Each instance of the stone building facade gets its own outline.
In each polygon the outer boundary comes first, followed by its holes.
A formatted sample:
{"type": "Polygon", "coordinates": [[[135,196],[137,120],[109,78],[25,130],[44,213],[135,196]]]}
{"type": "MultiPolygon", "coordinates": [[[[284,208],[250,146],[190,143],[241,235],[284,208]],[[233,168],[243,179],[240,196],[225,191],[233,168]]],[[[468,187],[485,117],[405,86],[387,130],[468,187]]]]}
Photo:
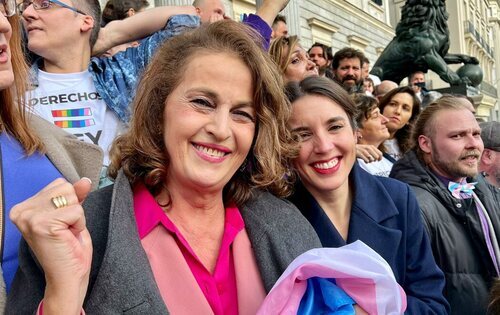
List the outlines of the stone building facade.
{"type": "MultiPolygon", "coordinates": [[[[394,36],[394,29],[390,23],[390,10],[387,1],[373,0],[290,0],[289,4],[283,13],[287,17],[290,34],[299,36],[303,47],[307,49],[316,41],[332,47],[333,52],[347,46],[362,50],[373,65],[381,52],[394,36]]],[[[249,12],[254,12],[260,1],[246,0],[233,0],[232,5],[237,17],[238,13],[242,13],[244,8],[249,12]]]]}
{"type": "MultiPolygon", "coordinates": [[[[400,18],[402,7],[407,0],[291,0],[283,13],[288,19],[289,34],[300,36],[302,46],[307,49],[316,41],[332,47],[334,52],[347,46],[362,50],[373,65],[379,55],[394,36],[394,30],[400,18]]],[[[446,2],[449,15],[448,24],[450,32],[450,53],[458,53],[467,54],[478,58],[484,73],[483,82],[479,88],[480,97],[476,97],[477,116],[483,120],[499,120],[500,116],[497,87],[500,80],[500,66],[500,0],[455,0],[446,2]]],[[[242,14],[255,12],[262,0],[224,0],[227,14],[240,21],[242,14]]],[[[193,0],[150,0],[153,6],[168,5],[191,5],[193,0]]],[[[436,89],[447,86],[437,75],[430,73],[426,77],[429,87],[436,89]]],[[[451,66],[456,70],[459,66],[451,66]]]]}
{"type": "MultiPolygon", "coordinates": [[[[301,44],[307,49],[315,42],[320,42],[332,47],[334,52],[346,46],[354,47],[363,51],[373,64],[378,56],[394,35],[394,30],[390,23],[390,11],[388,1],[376,0],[291,0],[283,13],[287,17],[290,34],[297,35],[301,38],[301,44]]],[[[228,15],[232,16],[234,20],[239,20],[244,13],[253,13],[260,4],[262,0],[223,0],[228,15]]],[[[150,0],[152,6],[171,5],[191,5],[193,0],[150,0]]],[[[103,7],[107,0],[100,0],[103,7]]]]}

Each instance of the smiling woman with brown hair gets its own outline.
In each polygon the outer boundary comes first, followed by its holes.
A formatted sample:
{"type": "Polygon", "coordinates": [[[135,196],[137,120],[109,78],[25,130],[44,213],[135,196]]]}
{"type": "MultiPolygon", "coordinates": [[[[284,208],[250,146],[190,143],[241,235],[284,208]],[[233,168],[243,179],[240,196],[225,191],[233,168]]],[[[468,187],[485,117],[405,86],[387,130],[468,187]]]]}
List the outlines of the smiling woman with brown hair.
{"type": "Polygon", "coordinates": [[[8,302],[7,311],[13,314],[33,312],[38,306],[59,314],[77,314],[83,307],[88,313],[107,314],[133,312],[148,314],[238,314],[255,314],[266,294],[292,260],[306,250],[321,246],[312,228],[293,206],[273,196],[270,192],[282,196],[288,194],[285,161],[296,154],[296,148],[290,143],[286,123],[290,110],[283,94],[281,77],[263,50],[258,36],[243,24],[226,20],[174,37],[160,48],[139,84],[130,130],[116,141],[112,151],[111,174],[116,177],[115,184],[88,196],[82,208],[79,203],[79,190],[61,181],[53,182],[35,197],[17,206],[11,215],[38,259],[38,266],[24,243],[21,258],[23,263],[8,302]]]}
{"type": "Polygon", "coordinates": [[[438,314],[445,314],[449,308],[443,296],[444,276],[435,263],[416,199],[408,186],[396,180],[372,175],[360,168],[356,161],[356,106],[343,87],[326,78],[310,77],[302,81],[288,84],[286,89],[292,108],[292,114],[288,126],[300,147],[298,156],[289,161],[300,178],[290,199],[314,227],[324,247],[339,247],[360,240],[369,246],[387,261],[393,271],[395,278],[407,295],[408,313],[417,314],[433,313],[438,314]]]}

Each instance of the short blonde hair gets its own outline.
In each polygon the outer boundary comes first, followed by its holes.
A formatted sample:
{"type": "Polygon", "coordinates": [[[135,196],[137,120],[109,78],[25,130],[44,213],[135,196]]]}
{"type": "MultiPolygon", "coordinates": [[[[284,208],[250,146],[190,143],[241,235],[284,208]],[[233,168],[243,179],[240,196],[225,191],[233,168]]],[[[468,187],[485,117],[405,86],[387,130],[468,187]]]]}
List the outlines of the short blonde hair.
{"type": "Polygon", "coordinates": [[[469,102],[465,98],[448,95],[450,96],[442,97],[430,104],[421,112],[415,122],[411,131],[411,148],[415,150],[418,158],[423,162],[425,154],[419,146],[419,136],[422,135],[429,137],[433,137],[435,133],[435,121],[438,112],[446,110],[458,110],[469,109],[464,101],[469,102]]]}
{"type": "Polygon", "coordinates": [[[175,37],[165,43],[157,52],[141,79],[133,105],[133,114],[129,131],[115,140],[111,153],[110,176],[115,177],[121,167],[131,183],[142,181],[154,195],[159,194],[166,180],[169,158],[166,154],[163,134],[164,126],[163,114],[167,97],[183,81],[183,75],[190,61],[201,53],[228,53],[241,59],[251,71],[254,89],[253,100],[257,115],[254,142],[247,157],[248,163],[244,170],[236,172],[224,189],[224,203],[233,202],[240,206],[249,199],[254,188],[266,189],[279,196],[285,196],[291,191],[286,175],[287,170],[286,163],[290,155],[296,155],[297,149],[290,144],[290,134],[286,127],[286,122],[290,114],[290,108],[284,95],[282,78],[261,47],[262,40],[254,31],[243,24],[228,20],[224,20],[175,37]]]}

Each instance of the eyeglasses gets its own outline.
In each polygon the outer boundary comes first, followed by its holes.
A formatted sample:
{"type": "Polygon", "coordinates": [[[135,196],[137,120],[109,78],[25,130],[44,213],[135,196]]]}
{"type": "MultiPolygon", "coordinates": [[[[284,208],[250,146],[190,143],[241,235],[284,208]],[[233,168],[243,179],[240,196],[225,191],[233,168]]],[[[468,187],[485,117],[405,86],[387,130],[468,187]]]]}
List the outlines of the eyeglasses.
{"type": "MultiPolygon", "coordinates": [[[[50,8],[52,4],[55,4],[61,7],[71,10],[75,12],[83,15],[87,15],[87,14],[58,0],[26,0],[16,6],[18,10],[18,11],[21,15],[32,3],[35,10],[45,10],[50,8]]],[[[11,0],[7,0],[5,1],[9,1],[11,0]]]]}
{"type": "Polygon", "coordinates": [[[0,0],[0,10],[2,14],[6,17],[10,17],[16,14],[16,0],[0,0]]]}

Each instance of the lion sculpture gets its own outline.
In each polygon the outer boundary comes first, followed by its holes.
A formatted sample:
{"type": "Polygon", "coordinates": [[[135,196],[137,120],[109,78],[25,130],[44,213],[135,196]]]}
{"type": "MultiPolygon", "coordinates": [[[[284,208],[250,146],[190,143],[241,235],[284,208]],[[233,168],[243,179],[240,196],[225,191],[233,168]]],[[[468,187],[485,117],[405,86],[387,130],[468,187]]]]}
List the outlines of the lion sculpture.
{"type": "Polygon", "coordinates": [[[396,29],[396,35],[381,54],[370,73],[377,76],[382,80],[389,80],[399,83],[406,77],[419,70],[425,73],[430,70],[438,74],[441,79],[451,85],[470,84],[470,80],[466,77],[460,77],[446,65],[451,64],[479,64],[478,60],[470,56],[459,54],[449,54],[449,32],[447,24],[448,15],[446,11],[445,0],[407,0],[402,9],[402,17],[396,29]]]}

